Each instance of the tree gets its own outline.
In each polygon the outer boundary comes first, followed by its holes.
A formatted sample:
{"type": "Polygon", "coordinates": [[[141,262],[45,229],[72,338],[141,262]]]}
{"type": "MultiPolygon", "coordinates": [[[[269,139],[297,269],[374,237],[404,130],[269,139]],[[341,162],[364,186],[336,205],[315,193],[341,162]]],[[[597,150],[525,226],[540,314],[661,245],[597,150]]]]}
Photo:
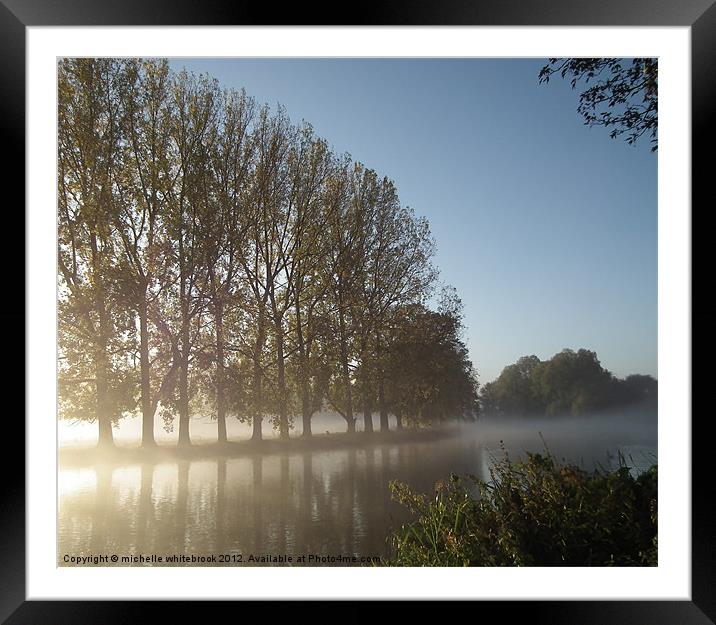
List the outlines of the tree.
{"type": "Polygon", "coordinates": [[[643,404],[650,407],[656,407],[658,399],[658,384],[656,379],[648,375],[633,374],[628,376],[624,380],[614,379],[615,387],[612,391],[612,403],[623,405],[632,404],[643,404]]]}
{"type": "MultiPolygon", "coordinates": [[[[266,349],[271,325],[275,331],[276,351],[275,363],[284,362],[284,354],[278,353],[283,347],[283,316],[279,314],[277,294],[277,280],[286,258],[276,249],[276,230],[283,227],[287,202],[287,184],[288,172],[286,164],[287,154],[291,144],[291,127],[284,111],[280,109],[277,115],[271,116],[268,107],[263,107],[259,112],[252,134],[256,153],[248,205],[245,214],[248,221],[245,253],[240,256],[241,278],[245,285],[247,297],[242,306],[251,332],[247,336],[249,347],[247,354],[252,363],[252,439],[261,441],[263,416],[272,407],[265,382],[269,381],[266,349]]],[[[279,383],[285,390],[285,379],[279,383]]],[[[286,398],[282,392],[279,403],[286,398]]]]}
{"type": "Polygon", "coordinates": [[[605,407],[609,403],[612,374],[602,367],[595,352],[584,349],[576,351],[566,349],[540,365],[536,370],[533,377],[536,390],[539,395],[539,405],[544,407],[544,412],[548,415],[566,414],[573,416],[582,415],[605,407]]]}
{"type": "Polygon", "coordinates": [[[251,125],[255,116],[255,102],[243,92],[225,91],[222,95],[218,124],[218,134],[211,153],[211,172],[212,180],[211,201],[206,204],[207,211],[202,216],[202,228],[207,241],[211,242],[206,251],[206,260],[209,284],[208,296],[214,331],[214,359],[216,369],[214,382],[218,442],[227,442],[226,418],[229,405],[227,377],[227,352],[240,323],[234,311],[237,301],[245,297],[237,277],[247,242],[250,220],[246,219],[250,198],[255,146],[251,134],[251,125]],[[235,322],[234,326],[226,324],[227,316],[235,322]]]}
{"type": "Polygon", "coordinates": [[[98,422],[98,446],[113,446],[112,426],[122,413],[132,409],[134,402],[128,354],[131,349],[131,318],[123,307],[117,284],[117,241],[112,227],[113,187],[113,172],[120,162],[120,113],[118,89],[124,78],[124,67],[119,61],[108,59],[65,59],[60,62],[58,76],[58,262],[59,283],[58,294],[59,401],[61,417],[79,418],[98,422]]]}
{"type": "Polygon", "coordinates": [[[171,246],[167,229],[169,166],[167,159],[170,137],[169,71],[167,61],[127,61],[121,92],[122,120],[122,152],[115,164],[113,180],[116,198],[112,224],[121,244],[120,271],[122,290],[138,321],[139,329],[140,399],[142,418],[142,447],[154,447],[154,420],[159,403],[168,400],[174,389],[179,364],[177,338],[168,329],[163,319],[166,313],[162,308],[162,298],[171,284],[171,246]]]}
{"type": "Polygon", "coordinates": [[[403,417],[426,423],[474,413],[475,376],[460,337],[459,299],[435,312],[424,306],[437,273],[431,263],[435,248],[427,221],[401,205],[393,181],[345,155],[337,158],[309,124],[293,125],[284,109],[257,108],[244,91],[221,90],[211,77],[170,71],[167,61],[82,59],[60,62],[59,123],[59,283],[60,415],[99,421],[100,444],[112,443],[112,426],[122,414],[141,413],[143,447],[154,447],[154,421],[158,412],[170,431],[178,414],[179,446],[190,445],[189,418],[199,413],[216,415],[218,442],[226,442],[228,415],[252,422],[253,439],[261,440],[263,420],[268,417],[284,439],[289,437],[293,417],[301,412],[304,436],[311,436],[311,418],[326,402],[345,418],[348,431],[356,431],[355,407],[361,401],[366,433],[372,431],[372,413],[378,405],[382,430],[388,430],[388,413],[395,405],[400,427],[403,417]],[[391,374],[403,390],[403,397],[386,387],[391,374]],[[408,359],[399,366],[395,359],[402,349],[408,359]]]}
{"type": "Polygon", "coordinates": [[[396,416],[399,429],[405,421],[418,425],[433,425],[452,420],[472,420],[476,418],[479,410],[477,376],[468,355],[468,349],[460,338],[461,326],[461,304],[459,300],[440,307],[439,311],[432,311],[420,304],[412,304],[402,309],[400,322],[394,326],[392,339],[389,344],[386,362],[386,398],[391,410],[396,416]]]}
{"type": "Polygon", "coordinates": [[[480,397],[480,404],[485,413],[513,416],[536,415],[564,415],[579,416],[592,412],[644,401],[655,401],[657,392],[657,381],[650,376],[632,375],[623,380],[614,377],[611,372],[603,368],[595,352],[584,349],[575,350],[565,349],[546,361],[540,361],[536,356],[522,357],[515,364],[507,366],[496,380],[483,386],[480,397]]]}
{"type": "MultiPolygon", "coordinates": [[[[379,182],[375,179],[376,193],[374,209],[368,230],[370,236],[363,261],[363,273],[359,295],[360,306],[358,318],[361,330],[361,347],[359,359],[364,389],[364,415],[369,414],[377,392],[381,431],[388,431],[388,409],[385,397],[384,352],[387,335],[395,313],[403,304],[423,302],[429,294],[437,275],[431,263],[435,249],[427,220],[417,218],[411,209],[401,206],[394,183],[386,177],[379,182]]],[[[367,416],[365,424],[372,423],[372,416],[367,416]]]]}
{"type": "Polygon", "coordinates": [[[628,144],[634,144],[644,135],[651,137],[652,153],[658,149],[658,60],[654,58],[633,58],[630,63],[622,59],[600,58],[550,58],[549,63],[542,68],[539,74],[539,83],[548,83],[552,75],[559,74],[563,78],[569,78],[573,90],[580,84],[586,85],[580,96],[577,111],[583,117],[585,125],[611,127],[610,136],[614,138],[624,135],[628,144]]]}
{"type": "Polygon", "coordinates": [[[499,377],[489,388],[491,395],[491,402],[497,411],[512,415],[523,415],[543,411],[542,400],[534,380],[534,371],[543,364],[535,355],[521,357],[516,363],[505,367],[499,377]]]}
{"type": "Polygon", "coordinates": [[[331,155],[326,142],[316,138],[310,125],[304,124],[298,137],[298,145],[290,161],[292,184],[292,241],[289,249],[282,249],[286,256],[290,250],[290,259],[286,258],[284,265],[286,288],[286,305],[291,308],[289,318],[290,335],[297,362],[292,371],[298,391],[302,418],[302,437],[312,436],[311,423],[313,414],[321,407],[328,376],[328,368],[318,353],[325,335],[327,307],[321,305],[326,295],[326,281],[321,272],[321,264],[325,256],[326,248],[322,227],[322,212],[323,190],[331,168],[331,155]]]}
{"type": "Polygon", "coordinates": [[[333,371],[328,398],[330,405],[346,420],[348,432],[354,432],[356,419],[354,413],[352,357],[355,339],[355,327],[351,314],[355,307],[356,285],[361,277],[357,261],[364,254],[364,217],[361,213],[359,203],[353,200],[362,175],[362,167],[356,164],[352,166],[348,159],[344,158],[334,166],[328,178],[325,196],[324,217],[325,233],[328,243],[328,252],[322,269],[335,313],[331,315],[331,330],[336,338],[336,349],[331,355],[333,371]]]}
{"type": "Polygon", "coordinates": [[[286,197],[271,225],[272,245],[280,261],[275,278],[270,287],[269,299],[275,334],[279,431],[282,438],[289,438],[289,382],[287,372],[291,356],[298,352],[301,362],[298,370],[304,428],[310,435],[311,400],[309,396],[309,362],[310,344],[304,339],[303,328],[290,320],[290,313],[301,319],[301,297],[306,296],[309,304],[313,298],[306,291],[308,274],[312,272],[313,262],[321,250],[318,206],[319,191],[327,174],[328,163],[326,142],[315,139],[311,126],[304,123],[301,128],[287,132],[287,140],[291,144],[286,154],[286,197]]]}
{"type": "Polygon", "coordinates": [[[185,72],[176,75],[171,86],[172,110],[170,125],[170,155],[168,175],[173,183],[168,188],[169,235],[175,243],[176,277],[178,289],[174,289],[175,316],[174,321],[179,337],[179,364],[178,395],[174,404],[179,415],[179,446],[191,445],[189,429],[190,369],[200,331],[195,321],[200,319],[205,303],[204,294],[208,287],[206,268],[207,252],[215,245],[202,236],[201,218],[210,202],[210,158],[217,135],[217,117],[220,98],[217,83],[205,76],[198,78],[185,72]]]}

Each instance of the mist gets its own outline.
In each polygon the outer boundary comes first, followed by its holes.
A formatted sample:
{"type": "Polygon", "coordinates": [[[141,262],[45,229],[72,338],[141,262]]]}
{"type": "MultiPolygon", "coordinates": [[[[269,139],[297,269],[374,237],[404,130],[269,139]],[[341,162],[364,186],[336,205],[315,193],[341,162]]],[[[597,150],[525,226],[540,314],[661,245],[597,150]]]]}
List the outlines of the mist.
{"type": "Polygon", "coordinates": [[[484,418],[473,424],[461,426],[461,434],[479,440],[484,447],[499,455],[501,442],[510,454],[524,457],[526,453],[550,453],[559,461],[575,463],[588,470],[599,468],[616,468],[621,453],[628,466],[645,468],[657,462],[657,450],[658,422],[656,412],[652,406],[642,405],[616,411],[601,412],[575,417],[500,417],[484,418]]]}
{"type": "MultiPolygon", "coordinates": [[[[443,429],[438,439],[422,442],[388,442],[378,439],[356,448],[260,454],[243,457],[218,456],[208,459],[134,462],[61,467],[59,477],[59,566],[63,553],[92,554],[109,548],[129,554],[151,553],[196,554],[225,552],[239,554],[353,554],[361,556],[389,556],[391,548],[385,539],[391,530],[412,519],[408,511],[392,499],[388,484],[392,479],[404,482],[420,493],[432,494],[436,483],[452,475],[472,474],[489,481],[491,467],[506,451],[512,460],[531,452],[549,452],[560,462],[576,463],[586,470],[618,468],[621,457],[636,474],[657,461],[657,414],[639,407],[626,411],[557,418],[499,417],[443,429]]],[[[340,428],[339,416],[322,415],[321,428],[340,428]]],[[[196,423],[208,431],[214,423],[196,423]]]]}
{"type": "MultiPolygon", "coordinates": [[[[76,420],[58,420],[58,441],[60,448],[90,448],[96,446],[98,441],[98,431],[95,423],[76,420]]],[[[140,415],[122,418],[113,428],[114,441],[117,447],[137,447],[141,444],[142,428],[142,420],[140,415]]],[[[217,439],[217,419],[209,415],[196,415],[189,420],[189,429],[192,441],[197,444],[215,443],[217,439]]],[[[315,414],[312,418],[312,429],[315,434],[338,433],[346,431],[346,421],[337,414],[325,411],[315,414]]],[[[252,435],[252,424],[229,417],[226,422],[227,439],[231,441],[249,440],[252,435]]],[[[172,447],[177,445],[179,435],[177,427],[167,431],[157,422],[154,428],[154,437],[158,445],[172,447]]],[[[280,435],[279,429],[266,422],[261,429],[263,437],[269,439],[277,439],[280,435]]],[[[297,418],[292,422],[291,436],[296,437],[304,434],[301,419],[297,418]]],[[[356,431],[361,432],[364,428],[364,422],[361,418],[356,424],[356,431]]],[[[395,416],[389,415],[389,426],[395,428],[395,416]]],[[[374,427],[378,430],[379,424],[377,414],[373,419],[374,427]]]]}

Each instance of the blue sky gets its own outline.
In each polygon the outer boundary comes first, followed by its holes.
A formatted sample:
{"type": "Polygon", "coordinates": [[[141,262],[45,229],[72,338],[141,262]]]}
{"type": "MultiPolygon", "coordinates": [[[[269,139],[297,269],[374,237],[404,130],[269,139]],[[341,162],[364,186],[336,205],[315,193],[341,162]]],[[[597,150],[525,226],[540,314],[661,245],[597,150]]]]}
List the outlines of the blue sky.
{"type": "Polygon", "coordinates": [[[429,219],[437,247],[436,261],[443,281],[456,287],[465,305],[465,337],[481,382],[490,381],[520,356],[534,354],[544,360],[565,347],[594,349],[605,367],[620,376],[636,373],[657,374],[657,160],[646,141],[634,147],[610,138],[604,128],[587,128],[576,112],[578,94],[563,80],[554,78],[548,86],[538,84],[537,74],[545,59],[173,59],[171,67],[212,74],[223,86],[242,87],[260,103],[283,104],[294,121],[305,120],[340,153],[345,152],[396,182],[402,202],[429,219]]]}

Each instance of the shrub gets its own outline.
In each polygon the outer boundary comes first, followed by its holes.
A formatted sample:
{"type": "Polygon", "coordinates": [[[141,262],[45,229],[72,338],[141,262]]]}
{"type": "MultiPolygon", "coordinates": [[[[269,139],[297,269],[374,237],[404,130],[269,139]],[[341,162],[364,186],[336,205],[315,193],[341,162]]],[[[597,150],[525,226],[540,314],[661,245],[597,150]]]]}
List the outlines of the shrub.
{"type": "Polygon", "coordinates": [[[414,492],[404,483],[390,482],[393,498],[407,506],[418,517],[414,522],[404,525],[389,537],[395,556],[382,561],[382,565],[395,566],[657,566],[657,465],[634,477],[622,458],[618,470],[611,472],[596,470],[590,473],[574,465],[561,465],[549,454],[529,454],[526,461],[513,463],[505,452],[504,458],[493,466],[489,483],[472,476],[459,477],[451,474],[449,481],[437,483],[433,499],[414,492]]]}

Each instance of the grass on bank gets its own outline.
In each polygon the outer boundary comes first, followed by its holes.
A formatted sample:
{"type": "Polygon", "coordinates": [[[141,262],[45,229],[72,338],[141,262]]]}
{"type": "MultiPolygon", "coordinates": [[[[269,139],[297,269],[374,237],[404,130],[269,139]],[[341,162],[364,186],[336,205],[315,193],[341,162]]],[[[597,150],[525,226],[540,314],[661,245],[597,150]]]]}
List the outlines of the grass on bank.
{"type": "Polygon", "coordinates": [[[512,462],[505,451],[504,457],[493,466],[489,483],[472,476],[460,477],[452,474],[447,482],[438,482],[433,498],[414,492],[404,483],[391,482],[390,487],[394,498],[410,509],[417,518],[414,522],[402,526],[389,537],[395,554],[381,563],[388,566],[657,566],[657,464],[635,477],[622,459],[616,471],[597,470],[588,472],[574,465],[561,465],[549,454],[529,454],[526,461],[512,462]]]}

